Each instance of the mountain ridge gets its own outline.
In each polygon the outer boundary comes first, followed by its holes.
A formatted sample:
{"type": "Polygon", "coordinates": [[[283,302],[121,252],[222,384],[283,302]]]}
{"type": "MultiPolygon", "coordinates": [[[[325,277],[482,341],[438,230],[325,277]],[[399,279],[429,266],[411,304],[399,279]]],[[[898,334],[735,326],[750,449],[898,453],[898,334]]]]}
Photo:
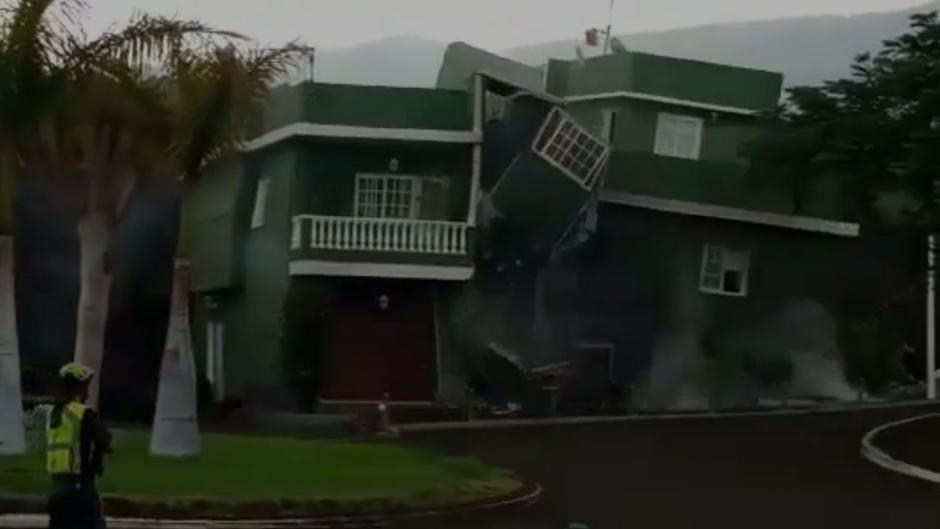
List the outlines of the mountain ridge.
{"type": "MultiPolygon", "coordinates": [[[[852,59],[859,53],[879,50],[882,42],[906,32],[911,14],[940,10],[940,0],[936,0],[920,6],[901,10],[844,16],[838,15],[809,16],[746,22],[718,23],[675,29],[628,34],[618,36],[630,50],[782,72],[788,86],[820,84],[824,81],[850,75],[852,59]]],[[[322,50],[317,54],[316,79],[328,82],[424,87],[433,87],[447,44],[421,37],[398,36],[344,48],[322,50]]],[[[575,47],[582,44],[577,38],[516,47],[498,52],[505,56],[532,65],[544,64],[548,58],[575,59],[575,47]]],[[[599,53],[597,49],[585,48],[585,55],[591,56],[599,53]]]]}

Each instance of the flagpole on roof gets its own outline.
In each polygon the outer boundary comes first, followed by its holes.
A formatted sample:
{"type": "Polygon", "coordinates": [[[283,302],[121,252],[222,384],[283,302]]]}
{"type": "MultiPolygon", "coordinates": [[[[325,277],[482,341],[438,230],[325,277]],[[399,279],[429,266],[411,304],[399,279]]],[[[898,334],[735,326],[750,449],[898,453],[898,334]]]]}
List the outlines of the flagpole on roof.
{"type": "Polygon", "coordinates": [[[615,0],[610,0],[609,6],[608,17],[608,23],[606,28],[605,37],[605,41],[603,50],[603,54],[606,55],[610,52],[610,44],[612,36],[612,28],[613,16],[615,5],[615,0]]]}

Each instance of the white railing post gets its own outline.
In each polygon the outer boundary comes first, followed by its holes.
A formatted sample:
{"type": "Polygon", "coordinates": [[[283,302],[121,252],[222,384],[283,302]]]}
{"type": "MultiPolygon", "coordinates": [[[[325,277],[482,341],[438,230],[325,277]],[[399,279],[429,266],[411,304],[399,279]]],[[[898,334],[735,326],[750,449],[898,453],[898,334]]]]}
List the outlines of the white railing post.
{"type": "Polygon", "coordinates": [[[393,251],[400,251],[399,244],[399,232],[401,228],[402,224],[400,223],[394,223],[390,224],[391,230],[390,244],[393,251]]]}
{"type": "Polygon", "coordinates": [[[330,248],[335,249],[341,248],[340,243],[340,233],[341,227],[337,219],[330,219],[330,248]]]}

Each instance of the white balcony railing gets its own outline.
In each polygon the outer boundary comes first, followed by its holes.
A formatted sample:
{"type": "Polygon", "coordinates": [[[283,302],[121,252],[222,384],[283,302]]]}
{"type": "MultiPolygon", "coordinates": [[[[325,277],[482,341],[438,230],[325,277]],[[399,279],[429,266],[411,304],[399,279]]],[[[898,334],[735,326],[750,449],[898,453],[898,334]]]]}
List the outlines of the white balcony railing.
{"type": "Polygon", "coordinates": [[[308,242],[309,248],[321,250],[363,251],[464,256],[468,254],[468,224],[456,222],[397,219],[302,215],[293,217],[292,249],[299,250],[308,242]]]}

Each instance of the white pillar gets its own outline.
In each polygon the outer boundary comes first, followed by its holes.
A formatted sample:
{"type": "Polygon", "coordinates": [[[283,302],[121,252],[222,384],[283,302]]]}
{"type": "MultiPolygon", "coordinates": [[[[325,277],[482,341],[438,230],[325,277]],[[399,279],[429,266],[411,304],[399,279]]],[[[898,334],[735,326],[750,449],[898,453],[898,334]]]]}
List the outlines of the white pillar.
{"type": "MultiPolygon", "coordinates": [[[[477,209],[479,205],[479,199],[481,183],[482,161],[482,150],[483,146],[482,139],[478,143],[474,144],[472,150],[472,169],[471,184],[467,222],[470,227],[475,227],[477,223],[477,209]]],[[[478,74],[474,76],[474,101],[473,132],[482,136],[483,131],[484,95],[484,86],[483,77],[478,74]]]]}
{"type": "Polygon", "coordinates": [[[23,419],[21,387],[21,377],[15,315],[13,238],[0,236],[0,454],[25,454],[26,448],[23,419]]]}
{"type": "Polygon", "coordinates": [[[936,358],[935,297],[936,275],[935,267],[936,263],[936,244],[935,235],[928,235],[928,259],[927,282],[927,315],[926,319],[927,335],[926,351],[927,361],[926,375],[927,379],[927,398],[934,401],[937,397],[936,376],[936,358]]]}
{"type": "Polygon", "coordinates": [[[192,348],[189,319],[189,261],[176,259],[174,270],[172,309],[161,368],[156,407],[149,451],[153,455],[179,457],[199,454],[200,448],[197,414],[196,371],[192,348]]]}

